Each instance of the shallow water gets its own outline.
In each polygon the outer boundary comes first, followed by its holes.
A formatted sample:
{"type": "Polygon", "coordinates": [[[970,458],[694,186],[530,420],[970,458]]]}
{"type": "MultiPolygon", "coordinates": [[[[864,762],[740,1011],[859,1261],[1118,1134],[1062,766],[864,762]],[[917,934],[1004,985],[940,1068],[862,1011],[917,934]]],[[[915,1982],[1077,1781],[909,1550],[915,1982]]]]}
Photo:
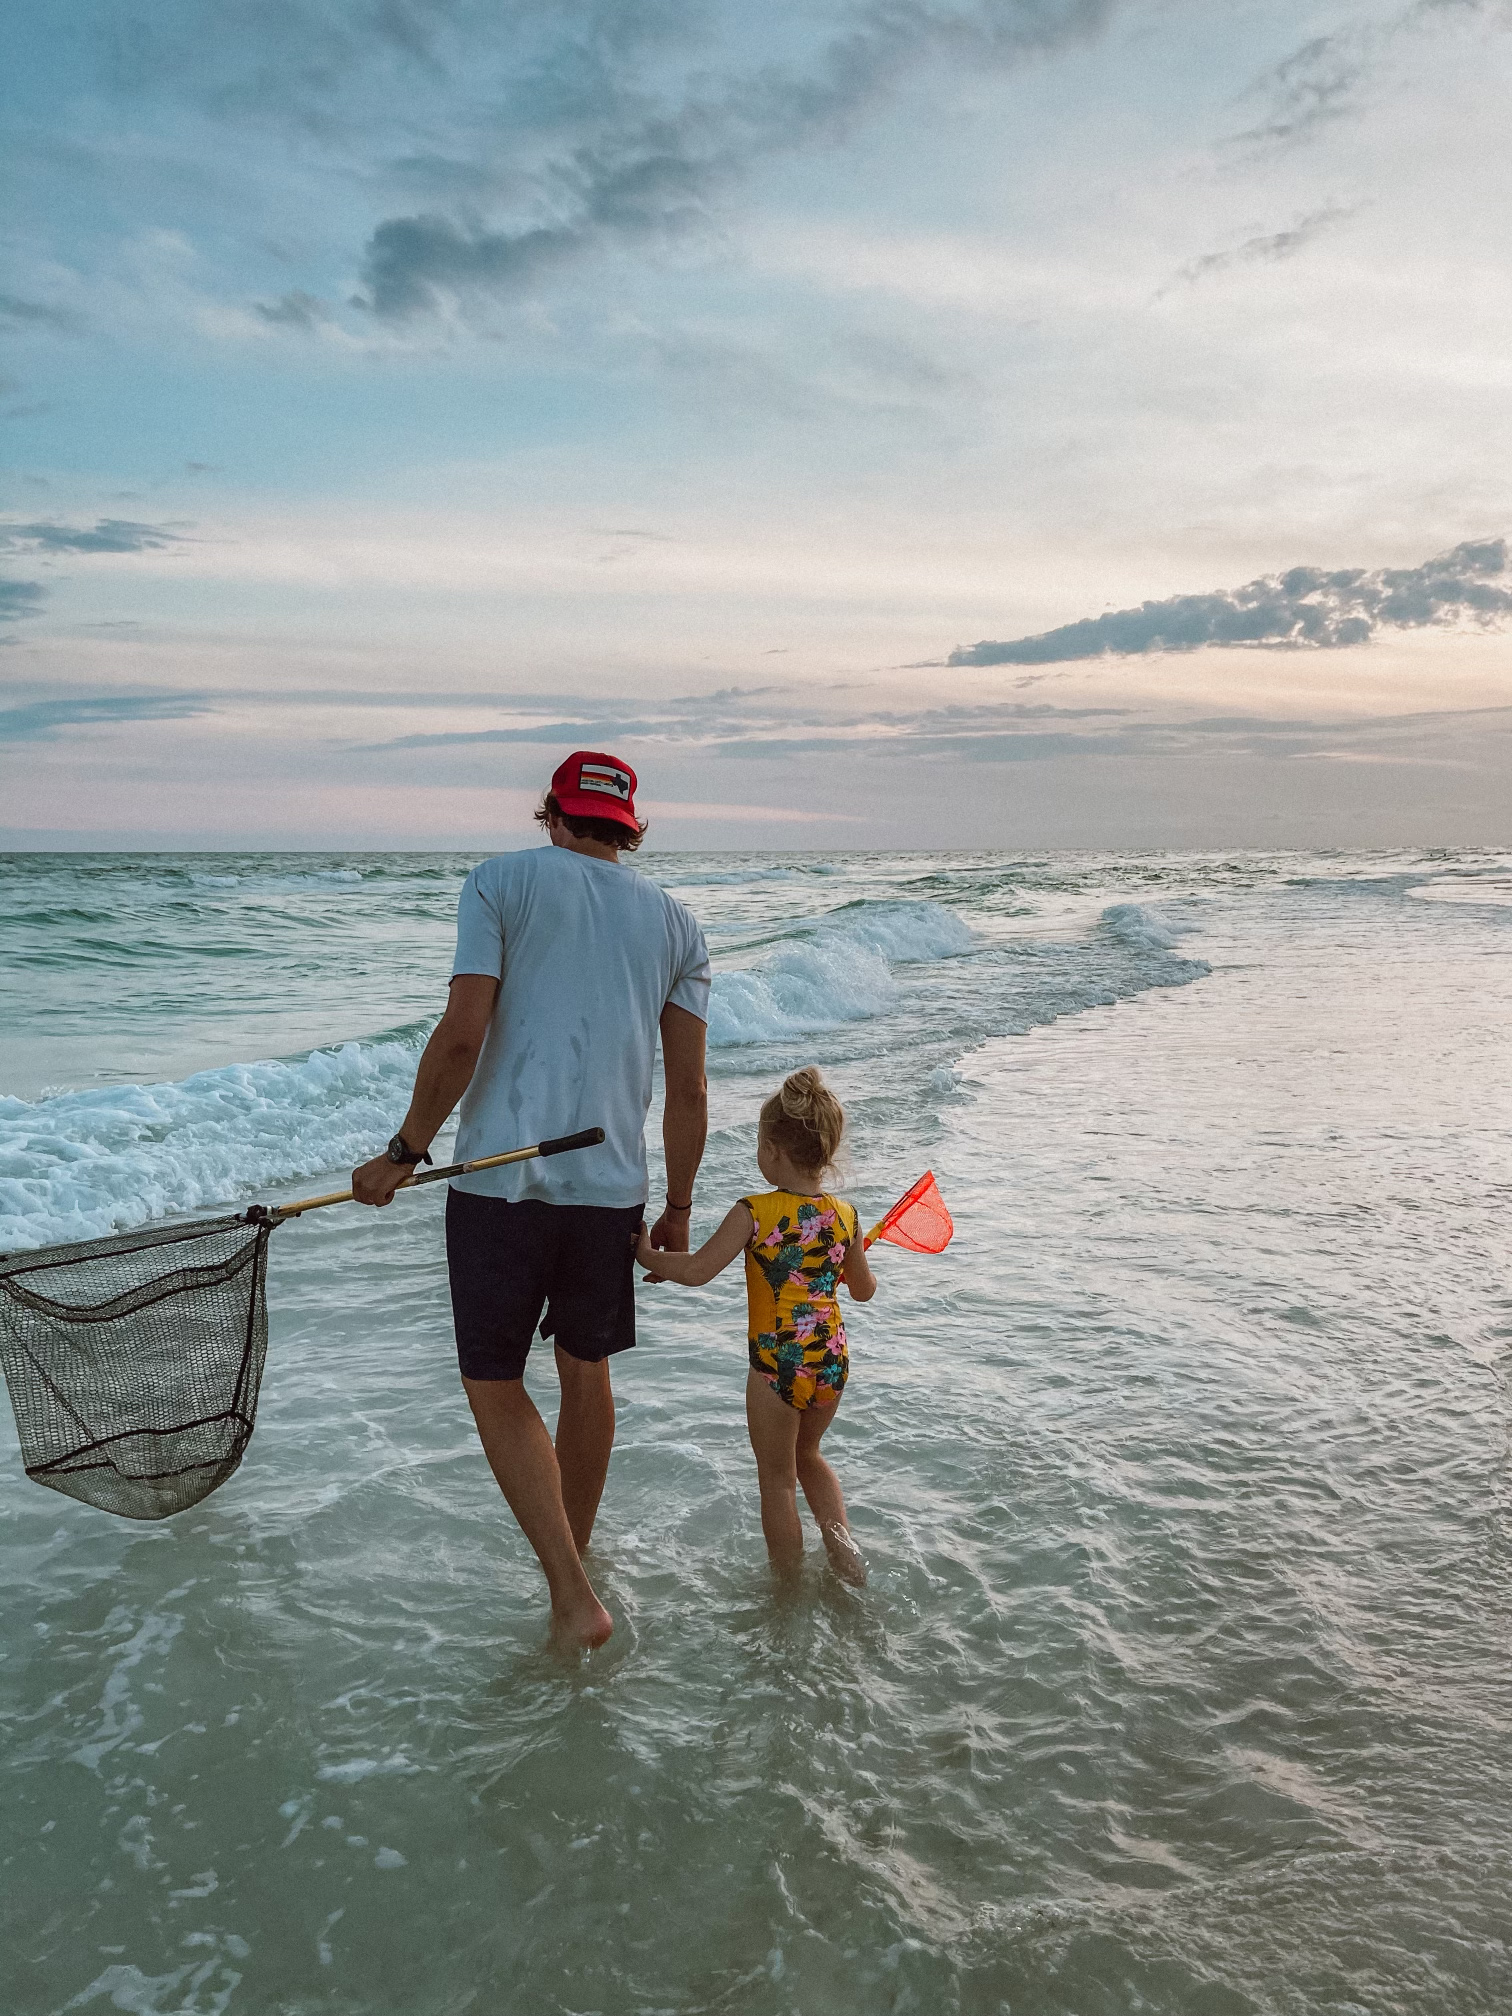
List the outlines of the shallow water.
{"type": "MultiPolygon", "coordinates": [[[[282,1228],[271,1249],[271,1351],[257,1436],[241,1472],[203,1507],[156,1528],[114,1522],[27,1484],[4,1426],[0,2005],[7,2010],[691,2012],[855,2016],[881,2012],[1313,2012],[1469,2016],[1512,2000],[1512,1581],[1507,1540],[1512,948],[1507,857],[949,857],[647,861],[705,918],[718,959],[713,1139],[698,1198],[704,1228],[749,1184],[756,1099],[796,1060],[823,1062],[853,1114],[849,1191],[869,1213],[932,1164],[959,1228],[940,1259],[882,1252],[882,1293],[853,1319],[854,1378],[830,1441],[873,1580],[857,1595],[812,1559],[796,1595],[772,1590],[741,1423],[742,1289],[641,1291],[641,1347],[616,1370],[621,1426],[593,1567],[618,1626],[609,1649],[578,1666],[544,1649],[540,1582],[489,1481],[455,1382],[435,1194],[282,1228]]],[[[444,978],[460,859],[67,860],[6,864],[0,1103],[0,1247],[249,1194],[286,1195],[387,1135],[444,978]]]]}

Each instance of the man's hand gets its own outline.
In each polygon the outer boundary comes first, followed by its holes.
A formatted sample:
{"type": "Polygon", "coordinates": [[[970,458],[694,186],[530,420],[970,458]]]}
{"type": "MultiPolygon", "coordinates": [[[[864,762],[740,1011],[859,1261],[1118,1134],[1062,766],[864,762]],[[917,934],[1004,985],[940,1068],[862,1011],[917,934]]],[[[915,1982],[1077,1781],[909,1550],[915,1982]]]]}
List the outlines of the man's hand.
{"type": "MultiPolygon", "coordinates": [[[[649,1234],[641,1233],[639,1263],[648,1267],[653,1263],[644,1257],[647,1248],[657,1251],[683,1253],[688,1252],[692,1211],[674,1212],[669,1208],[664,1210],[649,1234]]],[[[649,1272],[644,1279],[649,1285],[661,1282],[666,1277],[649,1272]]]]}
{"type": "Polygon", "coordinates": [[[649,1233],[649,1244],[654,1250],[670,1252],[688,1252],[691,1222],[691,1209],[679,1212],[667,1207],[649,1233]]]}
{"type": "Polygon", "coordinates": [[[409,1167],[392,1162],[385,1155],[374,1158],[353,1171],[352,1186],[355,1201],[380,1208],[389,1204],[401,1183],[415,1172],[409,1167]]]}

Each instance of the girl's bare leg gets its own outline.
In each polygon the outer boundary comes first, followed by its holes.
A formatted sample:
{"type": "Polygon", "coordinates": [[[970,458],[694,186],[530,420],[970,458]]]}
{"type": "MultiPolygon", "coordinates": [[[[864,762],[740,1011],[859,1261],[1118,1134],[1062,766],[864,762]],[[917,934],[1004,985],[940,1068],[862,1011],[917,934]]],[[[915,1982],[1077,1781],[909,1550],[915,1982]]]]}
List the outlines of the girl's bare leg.
{"type": "Polygon", "coordinates": [[[867,1581],[864,1560],[849,1532],[847,1510],[838,1477],[820,1452],[820,1440],[838,1413],[838,1400],[826,1406],[811,1406],[800,1414],[796,1453],[797,1476],[809,1506],[819,1526],[832,1567],[845,1580],[861,1587],[867,1581]]]}
{"type": "Polygon", "coordinates": [[[783,1402],[754,1368],[748,1374],[746,1398],[748,1429],[757,1465],[760,1491],[762,1526],[772,1561],[779,1569],[790,1570],[800,1565],[803,1550],[802,1529],[796,1502],[798,1474],[796,1454],[802,1413],[783,1402]]]}

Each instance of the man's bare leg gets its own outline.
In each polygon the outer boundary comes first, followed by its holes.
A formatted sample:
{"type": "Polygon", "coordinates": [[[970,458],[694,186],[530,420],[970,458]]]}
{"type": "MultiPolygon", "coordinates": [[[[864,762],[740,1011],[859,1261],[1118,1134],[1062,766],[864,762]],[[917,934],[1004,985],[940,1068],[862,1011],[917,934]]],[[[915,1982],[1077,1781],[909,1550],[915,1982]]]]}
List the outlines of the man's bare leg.
{"type": "Polygon", "coordinates": [[[548,1581],[554,1630],[568,1643],[590,1648],[606,1642],[613,1630],[612,1619],[599,1601],[582,1566],[563,1501],[561,1478],[551,1438],[521,1379],[480,1381],[462,1379],[491,1469],[519,1525],[535,1551],[548,1581]]]}
{"type": "Polygon", "coordinates": [[[561,1401],[555,1443],[562,1499],[573,1538],[580,1553],[589,1544],[612,1453],[616,1419],[608,1359],[589,1364],[571,1356],[558,1345],[554,1352],[561,1383],[561,1401]]]}
{"type": "Polygon", "coordinates": [[[796,1454],[800,1413],[783,1402],[754,1368],[748,1374],[746,1400],[748,1428],[758,1471],[763,1531],[774,1567],[789,1573],[801,1564],[803,1549],[802,1528],[796,1504],[797,1475],[796,1454]]]}

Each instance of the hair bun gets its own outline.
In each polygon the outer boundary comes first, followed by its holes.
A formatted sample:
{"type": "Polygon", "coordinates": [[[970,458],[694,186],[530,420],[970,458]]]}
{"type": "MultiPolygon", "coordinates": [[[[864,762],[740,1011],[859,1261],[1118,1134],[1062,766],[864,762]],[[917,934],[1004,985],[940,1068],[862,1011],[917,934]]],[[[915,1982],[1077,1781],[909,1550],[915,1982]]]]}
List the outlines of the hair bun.
{"type": "Polygon", "coordinates": [[[784,1112],[794,1118],[811,1123],[826,1099],[832,1100],[817,1068],[808,1065],[794,1072],[784,1081],[779,1094],[784,1112]]]}
{"type": "Polygon", "coordinates": [[[844,1127],[844,1110],[815,1067],[808,1065],[790,1074],[775,1095],[765,1102],[761,1111],[761,1128],[802,1170],[818,1172],[829,1166],[838,1151],[844,1127]]]}

